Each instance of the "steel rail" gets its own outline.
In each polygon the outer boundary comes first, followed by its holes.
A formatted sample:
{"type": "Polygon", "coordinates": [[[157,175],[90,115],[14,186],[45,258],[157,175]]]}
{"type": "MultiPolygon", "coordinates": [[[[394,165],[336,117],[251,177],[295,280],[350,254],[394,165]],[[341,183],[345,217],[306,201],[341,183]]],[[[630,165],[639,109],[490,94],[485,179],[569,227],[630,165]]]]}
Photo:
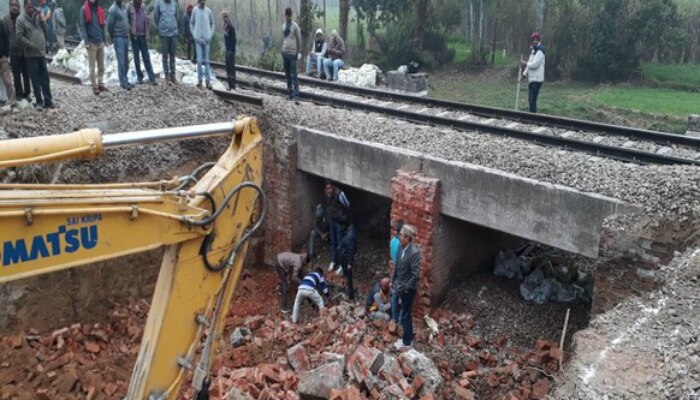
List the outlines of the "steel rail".
{"type": "MultiPolygon", "coordinates": [[[[700,161],[658,154],[637,150],[600,144],[581,140],[548,135],[532,132],[455,119],[384,107],[357,101],[338,98],[306,92],[303,97],[312,101],[327,105],[377,113],[396,117],[415,122],[452,128],[459,130],[481,132],[520,139],[540,144],[555,146],[571,150],[581,151],[622,161],[646,164],[677,165],[693,165],[700,166],[700,161]]],[[[269,91],[283,95],[288,94],[286,89],[237,79],[237,84],[246,88],[269,91]]]]}

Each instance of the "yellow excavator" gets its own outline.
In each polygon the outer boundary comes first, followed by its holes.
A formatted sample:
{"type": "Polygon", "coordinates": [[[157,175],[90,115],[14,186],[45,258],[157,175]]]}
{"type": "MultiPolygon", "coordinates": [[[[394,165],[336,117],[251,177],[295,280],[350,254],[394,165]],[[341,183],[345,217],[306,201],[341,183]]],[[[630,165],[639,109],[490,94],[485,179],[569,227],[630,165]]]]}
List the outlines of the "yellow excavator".
{"type": "Polygon", "coordinates": [[[0,141],[0,168],[11,168],[29,164],[74,159],[88,160],[97,158],[110,149],[165,141],[230,135],[231,143],[218,161],[204,164],[187,176],[155,182],[121,183],[86,185],[56,184],[0,184],[0,282],[6,282],[166,246],[147,322],[126,398],[132,400],[159,400],[176,398],[186,377],[192,376],[191,382],[198,399],[207,399],[211,364],[233,292],[240,275],[251,235],[260,228],[266,212],[266,198],[262,188],[262,138],[255,118],[243,118],[235,122],[106,135],[97,130],[84,130],[67,134],[0,141]]]}

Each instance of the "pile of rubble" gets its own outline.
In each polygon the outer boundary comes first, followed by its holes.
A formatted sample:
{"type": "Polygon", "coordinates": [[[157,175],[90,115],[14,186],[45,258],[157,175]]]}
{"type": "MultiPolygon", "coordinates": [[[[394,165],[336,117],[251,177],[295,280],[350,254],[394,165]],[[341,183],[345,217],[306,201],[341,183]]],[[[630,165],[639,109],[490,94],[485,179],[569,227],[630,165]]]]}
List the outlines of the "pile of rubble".
{"type": "Polygon", "coordinates": [[[135,360],[149,307],[145,301],[132,301],[126,306],[116,306],[109,316],[109,324],[74,324],[43,335],[34,328],[27,332],[0,340],[0,352],[3,356],[0,366],[0,399],[6,400],[95,399],[120,399],[125,396],[133,364],[135,360]]]}

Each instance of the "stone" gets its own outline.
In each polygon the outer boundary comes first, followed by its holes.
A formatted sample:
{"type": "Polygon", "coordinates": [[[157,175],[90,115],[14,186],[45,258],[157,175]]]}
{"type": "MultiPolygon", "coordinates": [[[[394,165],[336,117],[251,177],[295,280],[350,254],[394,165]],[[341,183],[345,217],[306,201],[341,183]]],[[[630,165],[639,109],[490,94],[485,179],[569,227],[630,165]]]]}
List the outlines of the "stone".
{"type": "Polygon", "coordinates": [[[237,327],[231,335],[230,339],[230,343],[232,347],[237,347],[241,346],[247,342],[252,334],[249,328],[243,327],[237,327]]]}
{"type": "MultiPolygon", "coordinates": [[[[382,367],[378,372],[379,377],[389,383],[399,385],[400,387],[404,387],[409,386],[407,382],[400,364],[396,358],[390,355],[384,355],[384,362],[382,367]]],[[[421,382],[420,386],[423,386],[424,382],[421,382]]],[[[420,390],[420,388],[416,390],[417,394],[420,390]]]]}
{"type": "Polygon", "coordinates": [[[433,361],[425,355],[412,348],[401,354],[399,358],[413,371],[424,379],[425,383],[419,395],[424,395],[428,393],[433,393],[436,389],[442,385],[444,381],[433,361]]]}
{"type": "Polygon", "coordinates": [[[533,392],[532,394],[535,399],[545,399],[551,388],[550,382],[546,379],[539,379],[532,387],[533,392]]]}
{"type": "Polygon", "coordinates": [[[85,345],[85,350],[90,353],[94,353],[92,354],[98,353],[101,351],[101,347],[97,343],[93,342],[86,342],[85,345]]]}
{"type": "Polygon", "coordinates": [[[301,343],[291,347],[287,351],[287,357],[290,364],[295,371],[299,372],[308,370],[310,366],[308,355],[306,349],[301,343]]]}
{"type": "Polygon", "coordinates": [[[455,400],[474,400],[475,398],[475,394],[471,390],[464,388],[460,386],[454,386],[455,396],[455,400]]]}
{"type": "Polygon", "coordinates": [[[298,392],[301,400],[326,400],[330,395],[332,389],[339,389],[343,387],[345,383],[342,370],[338,363],[329,363],[304,373],[300,378],[298,388],[298,392]]]}
{"type": "Polygon", "coordinates": [[[337,362],[339,364],[344,368],[346,358],[344,354],[334,353],[329,352],[325,352],[321,354],[322,359],[322,363],[325,364],[333,362],[337,362]]]}
{"type": "Polygon", "coordinates": [[[362,346],[358,346],[355,352],[358,361],[364,366],[369,369],[372,374],[376,374],[384,363],[384,357],[383,353],[375,348],[362,346]]]}

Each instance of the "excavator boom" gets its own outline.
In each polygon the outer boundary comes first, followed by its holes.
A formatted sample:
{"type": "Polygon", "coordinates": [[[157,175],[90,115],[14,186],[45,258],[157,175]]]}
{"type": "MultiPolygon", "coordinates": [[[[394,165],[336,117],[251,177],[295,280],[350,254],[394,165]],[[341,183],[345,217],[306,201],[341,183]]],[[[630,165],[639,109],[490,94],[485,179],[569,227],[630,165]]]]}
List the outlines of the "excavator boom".
{"type": "Polygon", "coordinates": [[[207,391],[211,363],[233,292],[241,271],[250,236],[260,226],[265,213],[265,197],[260,187],[262,180],[262,139],[255,119],[247,118],[236,122],[101,136],[99,131],[89,130],[61,135],[0,141],[0,168],[71,159],[94,159],[113,148],[172,140],[227,135],[232,137],[231,143],[218,161],[204,166],[196,172],[209,169],[198,181],[195,175],[171,181],[86,185],[44,185],[10,184],[0,185],[0,280],[5,282],[166,246],[144,333],[127,395],[127,399],[176,399],[186,377],[190,377],[195,391],[207,391]]]}

